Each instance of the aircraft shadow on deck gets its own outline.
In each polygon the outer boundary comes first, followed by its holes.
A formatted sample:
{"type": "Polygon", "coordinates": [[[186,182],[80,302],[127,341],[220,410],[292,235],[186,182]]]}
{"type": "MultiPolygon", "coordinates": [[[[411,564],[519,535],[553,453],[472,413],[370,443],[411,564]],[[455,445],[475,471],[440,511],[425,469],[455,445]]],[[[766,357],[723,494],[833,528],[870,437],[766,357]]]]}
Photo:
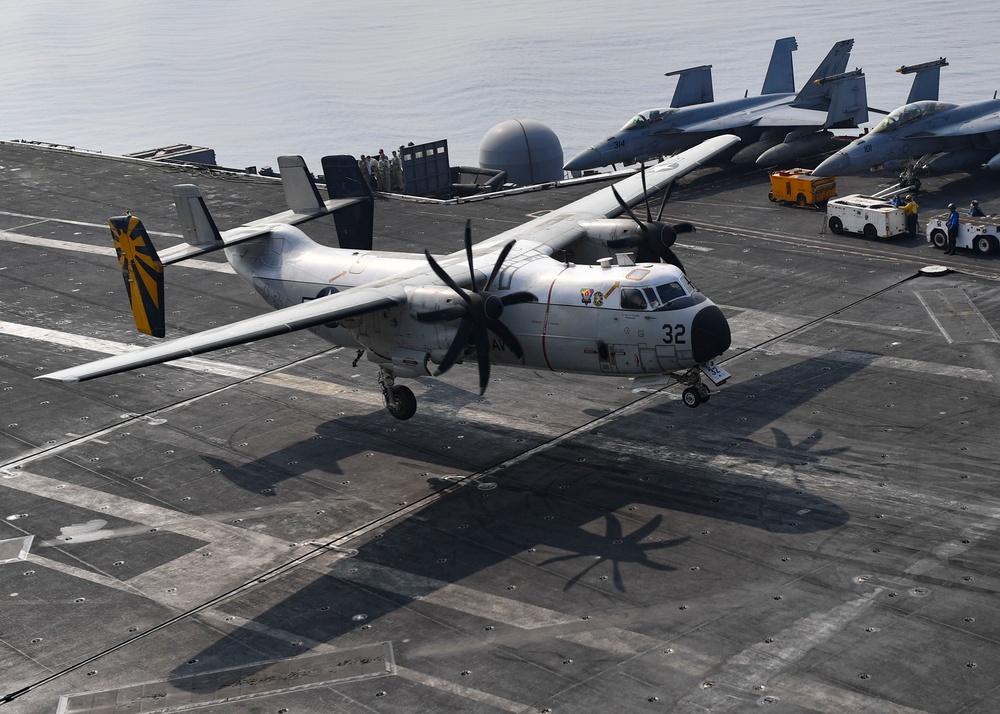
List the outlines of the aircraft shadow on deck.
{"type": "MultiPolygon", "coordinates": [[[[430,593],[531,551],[541,567],[575,561],[580,568],[569,578],[548,572],[546,577],[565,578],[564,591],[578,586],[584,578],[605,575],[619,594],[628,598],[630,584],[621,566],[649,568],[661,573],[663,591],[670,589],[670,551],[689,539],[671,532],[671,512],[727,521],[780,534],[803,536],[845,525],[850,515],[835,503],[799,488],[705,463],[679,466],[654,456],[624,459],[600,445],[611,430],[602,427],[599,434],[557,446],[499,473],[496,488],[484,492],[472,486],[457,489],[363,543],[357,556],[338,561],[329,575],[309,578],[290,596],[253,618],[256,623],[319,642],[331,642],[351,633],[368,640],[377,636],[377,619],[413,602],[414,594],[378,587],[378,567],[391,568],[430,593]],[[350,568],[374,569],[376,579],[358,583],[336,574],[350,568]]],[[[813,395],[847,380],[865,366],[864,360],[839,362],[818,358],[808,359],[735,385],[693,414],[678,402],[659,405],[613,421],[614,430],[626,435],[658,423],[662,412],[671,420],[689,419],[692,435],[712,421],[713,407],[733,410],[752,393],[768,400],[766,408],[747,409],[735,427],[726,427],[724,439],[748,439],[783,414],[808,402],[813,395]]],[[[243,628],[224,637],[197,654],[179,653],[179,660],[198,662],[178,666],[171,674],[176,679],[238,665],[251,672],[254,663],[289,657],[288,644],[243,628]]],[[[778,427],[772,427],[774,449],[754,442],[755,458],[770,464],[798,465],[843,452],[844,448],[822,449],[819,429],[796,444],[778,427]]],[[[234,480],[249,472],[258,480],[273,464],[295,460],[304,442],[242,467],[228,467],[223,474],[234,480]]],[[[385,425],[385,415],[340,418],[318,428],[345,427],[363,432],[385,425]]],[[[356,453],[356,447],[326,449],[323,467],[356,453]]],[[[669,440],[685,439],[684,429],[674,429],[669,440]]],[[[273,483],[295,475],[285,471],[273,483]]],[[[428,480],[430,490],[440,486],[435,479],[428,480]]],[[[397,457],[413,456],[401,448],[397,457]]]]}

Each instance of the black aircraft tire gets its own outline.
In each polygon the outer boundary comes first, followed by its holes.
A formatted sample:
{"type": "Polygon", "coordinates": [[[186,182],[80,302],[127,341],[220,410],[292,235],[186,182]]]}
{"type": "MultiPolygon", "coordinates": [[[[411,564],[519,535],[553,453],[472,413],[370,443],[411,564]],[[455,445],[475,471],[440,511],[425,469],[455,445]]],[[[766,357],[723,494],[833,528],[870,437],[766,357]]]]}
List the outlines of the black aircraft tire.
{"type": "Polygon", "coordinates": [[[389,407],[389,411],[392,416],[400,420],[406,420],[410,418],[415,414],[417,407],[416,397],[408,387],[404,386],[395,386],[392,388],[393,404],[389,407]]]}
{"type": "Polygon", "coordinates": [[[694,408],[698,406],[703,400],[697,389],[693,387],[689,387],[682,391],[682,400],[687,407],[694,408]]]}
{"type": "Polygon", "coordinates": [[[828,224],[831,232],[838,235],[842,234],[843,230],[843,224],[840,218],[835,216],[829,218],[828,224]]]}

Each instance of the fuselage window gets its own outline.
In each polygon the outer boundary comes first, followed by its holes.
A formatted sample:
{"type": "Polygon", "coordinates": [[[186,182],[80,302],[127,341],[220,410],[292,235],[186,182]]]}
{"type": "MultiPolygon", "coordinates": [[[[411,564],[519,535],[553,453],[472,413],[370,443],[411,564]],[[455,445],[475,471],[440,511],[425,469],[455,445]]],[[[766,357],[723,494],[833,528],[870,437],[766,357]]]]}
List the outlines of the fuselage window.
{"type": "Polygon", "coordinates": [[[635,288],[623,288],[621,291],[621,308],[628,310],[645,310],[647,307],[647,301],[641,289],[635,288]]]}

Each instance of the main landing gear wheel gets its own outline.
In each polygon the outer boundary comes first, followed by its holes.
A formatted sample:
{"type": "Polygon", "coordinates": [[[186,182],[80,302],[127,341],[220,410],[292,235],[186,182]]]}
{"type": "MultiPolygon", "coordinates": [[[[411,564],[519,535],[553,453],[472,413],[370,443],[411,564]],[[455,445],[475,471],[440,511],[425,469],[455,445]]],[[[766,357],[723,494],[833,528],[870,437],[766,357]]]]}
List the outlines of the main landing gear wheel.
{"type": "Polygon", "coordinates": [[[387,406],[388,410],[392,416],[400,420],[406,420],[410,418],[415,414],[417,407],[417,402],[414,393],[407,386],[393,386],[391,389],[391,397],[387,406]]]}

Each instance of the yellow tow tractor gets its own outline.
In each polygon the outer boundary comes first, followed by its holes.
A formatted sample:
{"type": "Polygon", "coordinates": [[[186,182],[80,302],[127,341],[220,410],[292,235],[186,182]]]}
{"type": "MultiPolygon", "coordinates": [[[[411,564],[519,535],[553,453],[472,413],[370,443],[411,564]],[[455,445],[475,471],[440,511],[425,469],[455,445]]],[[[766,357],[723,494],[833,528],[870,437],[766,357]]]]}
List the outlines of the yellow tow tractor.
{"type": "Polygon", "coordinates": [[[799,207],[809,206],[821,211],[829,199],[836,197],[836,177],[821,177],[813,176],[811,169],[797,168],[782,170],[770,173],[771,189],[767,197],[773,202],[783,201],[793,203],[799,207]]]}

